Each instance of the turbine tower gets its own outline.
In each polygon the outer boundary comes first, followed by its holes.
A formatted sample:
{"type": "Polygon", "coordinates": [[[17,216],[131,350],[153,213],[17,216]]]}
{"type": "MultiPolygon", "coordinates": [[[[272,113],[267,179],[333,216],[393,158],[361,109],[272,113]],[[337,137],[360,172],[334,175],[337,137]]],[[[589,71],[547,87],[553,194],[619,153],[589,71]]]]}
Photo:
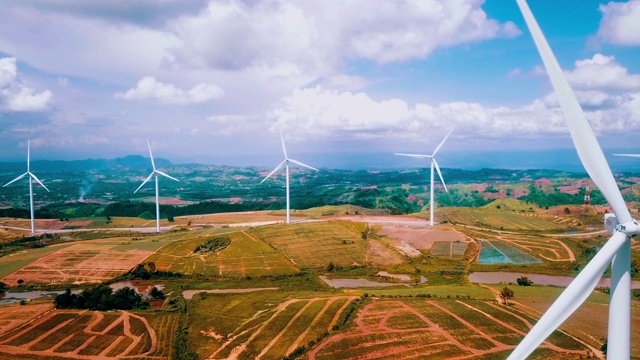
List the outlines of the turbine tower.
{"type": "Polygon", "coordinates": [[[430,200],[429,204],[430,208],[430,226],[434,226],[434,210],[435,206],[434,199],[434,167],[437,171],[443,185],[446,192],[448,192],[448,190],[442,176],[440,168],[435,158],[436,153],[438,152],[454,129],[453,127],[437,147],[431,155],[412,154],[400,153],[394,153],[396,155],[419,158],[425,158],[430,159],[431,166],[430,179],[430,200]]]}
{"type": "Polygon", "coordinates": [[[148,138],[147,140],[148,146],[152,167],[152,172],[134,192],[134,194],[137,193],[155,174],[155,192],[156,214],[156,232],[160,232],[160,224],[159,201],[159,194],[158,179],[159,175],[163,176],[172,180],[180,182],[179,180],[161,171],[156,169],[154,160],[150,146],[148,138]]]}
{"type": "Polygon", "coordinates": [[[299,161],[289,158],[288,157],[282,133],[280,133],[282,147],[285,158],[282,162],[263,179],[260,184],[264,183],[264,182],[283,166],[285,166],[285,174],[286,180],[285,184],[286,190],[286,224],[290,223],[290,193],[289,166],[289,162],[305,167],[312,170],[319,171],[319,170],[315,168],[305,164],[299,161]]]}
{"type": "Polygon", "coordinates": [[[564,77],[560,67],[525,0],[516,0],[537,47],[568,124],[572,139],[581,161],[592,180],[608,201],[614,213],[605,215],[605,227],[613,235],[539,320],[509,357],[512,360],[523,360],[533,351],[584,302],[596,286],[607,268],[611,263],[611,292],[609,313],[607,359],[630,359],[630,257],[631,249],[630,238],[638,235],[640,228],[630,214],[603,153],[575,95],[564,77]]]}
{"type": "Polygon", "coordinates": [[[27,163],[27,171],[21,175],[12,180],[2,187],[5,187],[16,181],[20,180],[28,175],[29,185],[30,209],[31,229],[31,233],[34,234],[35,232],[34,209],[32,179],[42,186],[43,188],[49,192],[48,188],[30,171],[30,139],[28,140],[27,163]]]}

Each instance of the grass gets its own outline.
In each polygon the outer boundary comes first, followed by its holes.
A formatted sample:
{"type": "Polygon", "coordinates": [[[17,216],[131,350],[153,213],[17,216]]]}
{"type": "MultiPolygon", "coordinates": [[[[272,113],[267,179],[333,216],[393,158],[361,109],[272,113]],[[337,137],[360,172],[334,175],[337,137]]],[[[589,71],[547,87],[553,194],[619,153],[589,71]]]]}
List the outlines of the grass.
{"type": "Polygon", "coordinates": [[[342,295],[329,304],[329,298],[313,293],[265,292],[248,294],[212,294],[194,297],[189,310],[189,342],[191,347],[197,351],[200,358],[210,357],[217,351],[215,358],[225,358],[235,349],[245,348],[238,358],[255,358],[261,351],[266,350],[264,358],[280,358],[285,357],[298,338],[306,332],[299,345],[307,345],[309,341],[320,338],[331,325],[331,321],[339,315],[349,298],[342,295]],[[212,341],[212,336],[220,336],[224,339],[236,338],[227,347],[221,348],[224,340],[212,341]],[[274,338],[280,335],[276,342],[271,344],[274,338]]]}
{"type": "Polygon", "coordinates": [[[146,260],[155,262],[159,270],[165,270],[187,274],[211,276],[256,276],[286,274],[296,273],[297,269],[281,254],[267,244],[243,232],[233,232],[227,234],[231,239],[231,243],[228,247],[221,251],[203,254],[194,252],[194,250],[220,233],[212,230],[204,230],[197,232],[189,232],[190,238],[179,241],[175,241],[151,256],[146,260]]]}
{"type": "Polygon", "coordinates": [[[446,209],[446,216],[452,223],[465,225],[485,227],[494,229],[527,232],[552,232],[565,231],[569,229],[575,228],[575,224],[564,221],[561,218],[549,215],[542,215],[526,212],[504,211],[495,209],[484,209],[462,208],[460,209],[446,209]]]}
{"type": "Polygon", "coordinates": [[[270,244],[283,253],[299,267],[326,267],[330,261],[339,266],[350,266],[356,264],[364,264],[365,252],[365,242],[362,238],[362,234],[365,230],[365,224],[342,221],[329,221],[325,222],[318,222],[294,224],[279,224],[253,228],[249,231],[260,239],[270,244]]]}

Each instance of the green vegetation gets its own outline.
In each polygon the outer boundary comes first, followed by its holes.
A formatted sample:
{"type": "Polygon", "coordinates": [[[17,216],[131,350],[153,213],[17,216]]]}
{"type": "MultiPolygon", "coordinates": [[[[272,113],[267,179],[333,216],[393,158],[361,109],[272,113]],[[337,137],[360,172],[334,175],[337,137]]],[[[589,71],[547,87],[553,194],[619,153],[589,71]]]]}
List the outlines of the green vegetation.
{"type": "Polygon", "coordinates": [[[141,308],[146,308],[149,306],[148,302],[142,300],[142,297],[133,289],[126,287],[118,290],[114,293],[110,287],[100,284],[83,291],[80,295],[73,294],[69,288],[63,294],[57,295],[54,301],[56,308],[61,309],[84,309],[105,311],[114,309],[125,310],[141,308]]]}
{"type": "Polygon", "coordinates": [[[204,244],[199,245],[194,249],[194,253],[202,253],[217,252],[223,250],[231,244],[231,238],[227,236],[223,237],[218,237],[211,239],[207,240],[204,244]]]}

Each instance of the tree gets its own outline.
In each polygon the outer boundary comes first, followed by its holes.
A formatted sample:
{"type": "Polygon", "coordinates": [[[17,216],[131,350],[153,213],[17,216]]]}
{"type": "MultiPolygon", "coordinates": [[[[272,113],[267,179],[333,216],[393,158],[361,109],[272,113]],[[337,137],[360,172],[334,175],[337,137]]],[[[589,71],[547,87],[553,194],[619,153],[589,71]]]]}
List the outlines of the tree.
{"type": "Polygon", "coordinates": [[[8,285],[7,287],[6,283],[0,281],[0,294],[1,294],[5,293],[8,288],[8,285]]]}
{"type": "Polygon", "coordinates": [[[333,262],[330,262],[327,267],[327,272],[333,272],[335,270],[335,266],[333,262]]]}
{"type": "Polygon", "coordinates": [[[524,276],[517,278],[517,284],[520,286],[531,286],[533,283],[533,281],[524,276]]]}
{"type": "Polygon", "coordinates": [[[506,305],[508,305],[509,300],[514,297],[514,292],[508,287],[506,287],[501,291],[500,296],[503,300],[503,304],[506,305]]]}
{"type": "Polygon", "coordinates": [[[150,291],[150,296],[155,300],[161,300],[165,298],[165,296],[163,292],[154,286],[150,291]]]}

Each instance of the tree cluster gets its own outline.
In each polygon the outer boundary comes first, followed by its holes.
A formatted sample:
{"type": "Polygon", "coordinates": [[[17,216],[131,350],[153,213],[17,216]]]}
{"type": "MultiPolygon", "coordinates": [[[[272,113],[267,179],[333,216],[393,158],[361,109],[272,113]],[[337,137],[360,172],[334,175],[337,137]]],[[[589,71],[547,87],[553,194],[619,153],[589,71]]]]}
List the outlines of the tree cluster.
{"type": "Polygon", "coordinates": [[[54,300],[56,308],[61,309],[84,309],[105,311],[115,309],[122,310],[126,310],[142,308],[147,308],[150,304],[141,297],[134,289],[127,287],[120,289],[115,292],[108,285],[100,284],[86,290],[78,295],[73,294],[69,288],[62,294],[58,295],[54,300]]]}

